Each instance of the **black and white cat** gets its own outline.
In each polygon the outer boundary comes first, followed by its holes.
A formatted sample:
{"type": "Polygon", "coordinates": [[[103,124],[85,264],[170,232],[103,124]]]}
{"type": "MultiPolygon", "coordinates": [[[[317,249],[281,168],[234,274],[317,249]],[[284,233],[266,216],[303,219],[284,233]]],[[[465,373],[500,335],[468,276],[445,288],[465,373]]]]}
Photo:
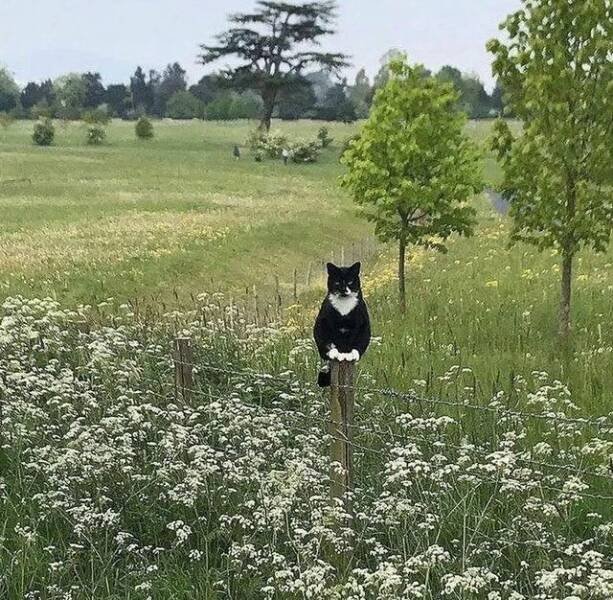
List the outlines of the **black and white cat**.
{"type": "Polygon", "coordinates": [[[328,281],[328,294],[323,302],[314,326],[314,337],[320,356],[326,362],[318,374],[318,384],[322,387],[330,386],[330,360],[357,361],[363,356],[370,342],[370,322],[367,307],[362,296],[360,281],[360,262],[348,267],[338,267],[331,263],[327,263],[328,281]]]}

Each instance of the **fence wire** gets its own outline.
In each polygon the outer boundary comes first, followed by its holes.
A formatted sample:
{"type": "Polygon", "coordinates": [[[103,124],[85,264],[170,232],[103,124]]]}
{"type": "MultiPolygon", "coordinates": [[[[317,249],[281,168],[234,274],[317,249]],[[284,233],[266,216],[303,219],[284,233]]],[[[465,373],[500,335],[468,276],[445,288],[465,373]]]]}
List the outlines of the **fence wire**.
{"type": "MultiPolygon", "coordinates": [[[[504,452],[504,447],[490,450],[472,444],[457,445],[446,439],[429,439],[411,432],[404,434],[396,433],[390,429],[385,431],[376,430],[363,424],[349,424],[350,429],[358,433],[376,437],[386,450],[360,444],[354,439],[348,439],[337,427],[331,431],[331,426],[339,426],[328,417],[310,414],[284,406],[274,408],[251,404],[260,414],[290,417],[299,422],[311,421],[327,428],[327,438],[350,444],[354,449],[367,455],[388,456],[393,449],[395,442],[405,443],[415,441],[430,445],[438,443],[458,451],[476,454],[484,459],[491,459],[497,453],[504,452]]],[[[343,386],[351,391],[378,394],[419,403],[477,410],[517,418],[535,419],[558,423],[565,422],[577,425],[594,425],[601,426],[603,422],[609,419],[609,415],[597,417],[568,417],[560,415],[528,412],[490,407],[418,396],[412,393],[401,392],[388,388],[383,389],[364,386],[343,386]]],[[[220,367],[204,363],[199,364],[182,362],[180,365],[191,367],[195,369],[248,378],[254,383],[272,382],[296,388],[296,383],[288,381],[282,374],[276,375],[254,371],[220,367]]],[[[578,477],[595,477],[609,482],[613,481],[613,474],[602,473],[575,466],[544,462],[515,455],[512,459],[519,463],[543,469],[559,470],[578,477]]],[[[580,497],[600,500],[613,501],[613,495],[596,494],[580,490],[565,490],[542,481],[536,481],[537,486],[563,496],[575,495],[580,497]]],[[[184,389],[188,394],[209,399],[228,400],[228,395],[223,396],[199,389],[184,389]]],[[[484,484],[505,485],[505,479],[488,479],[472,473],[466,473],[484,484]]],[[[169,389],[166,395],[147,390],[147,392],[166,399],[176,393],[175,384],[168,384],[169,389]]],[[[290,427],[311,436],[316,430],[300,428],[295,421],[290,427]]],[[[145,380],[149,383],[160,387],[161,381],[145,380]]],[[[320,390],[313,386],[307,385],[299,389],[320,390]]]]}

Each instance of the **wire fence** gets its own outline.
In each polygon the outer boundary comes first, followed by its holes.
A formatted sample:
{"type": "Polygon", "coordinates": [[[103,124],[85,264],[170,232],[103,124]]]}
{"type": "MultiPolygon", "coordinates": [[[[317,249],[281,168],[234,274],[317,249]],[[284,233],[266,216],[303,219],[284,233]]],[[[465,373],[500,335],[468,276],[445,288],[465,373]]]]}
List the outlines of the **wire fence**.
{"type": "MultiPolygon", "coordinates": [[[[355,385],[357,386],[342,386],[355,392],[375,394],[402,400],[410,404],[429,404],[488,413],[501,417],[510,417],[524,419],[532,419],[555,423],[564,423],[599,428],[613,428],[613,412],[605,415],[593,416],[586,416],[582,415],[573,417],[552,413],[537,413],[506,408],[474,404],[467,402],[420,396],[413,392],[400,391],[390,388],[375,388],[367,386],[355,385]]],[[[230,375],[256,378],[286,384],[288,380],[276,375],[249,370],[241,370],[224,368],[202,363],[198,364],[189,362],[181,363],[196,370],[200,369],[230,375]]],[[[308,385],[304,387],[319,389],[308,385]]]]}
{"type": "MultiPolygon", "coordinates": [[[[472,443],[457,444],[446,438],[428,438],[411,431],[400,433],[388,427],[384,429],[353,423],[348,426],[357,434],[377,439],[378,447],[362,443],[343,435],[329,416],[304,412],[288,406],[270,407],[259,404],[249,404],[259,416],[281,416],[292,419],[291,428],[303,434],[314,435],[317,431],[315,427],[327,429],[327,440],[337,440],[349,445],[363,455],[374,456],[385,461],[391,459],[394,449],[410,443],[419,443],[434,447],[450,448],[460,453],[472,454],[490,464],[497,458],[502,462],[499,473],[503,477],[492,479],[476,473],[468,474],[481,484],[500,486],[517,482],[504,477],[505,468],[513,469],[516,464],[530,466],[541,471],[540,475],[547,476],[546,471],[556,470],[581,479],[589,477],[613,484],[613,472],[609,465],[609,472],[600,472],[581,465],[562,464],[538,460],[524,451],[519,453],[506,452],[504,448],[487,449],[472,443]],[[305,429],[304,424],[310,422],[314,424],[311,429],[305,429]]],[[[540,413],[420,396],[412,392],[403,392],[389,388],[375,388],[367,386],[356,385],[343,387],[362,394],[375,394],[405,402],[411,405],[441,406],[464,410],[478,411],[500,417],[540,421],[601,429],[612,427],[611,414],[594,417],[582,416],[571,417],[555,413],[540,413]]],[[[209,372],[236,378],[248,379],[252,384],[272,383],[296,389],[297,382],[292,382],[282,374],[270,374],[247,369],[239,369],[194,362],[182,362],[180,366],[192,368],[195,373],[209,372]]],[[[552,492],[564,497],[574,496],[594,500],[613,502],[613,495],[589,492],[572,486],[567,490],[542,480],[532,480],[533,487],[552,492]]],[[[177,395],[176,384],[158,380],[142,379],[151,385],[162,387],[167,386],[167,391],[163,393],[147,389],[147,393],[166,399],[177,395]]],[[[228,400],[228,395],[215,394],[211,391],[190,387],[182,390],[198,398],[212,400],[228,400]]],[[[322,393],[315,385],[298,382],[299,389],[315,393],[322,393]]],[[[375,502],[378,498],[364,490],[360,490],[361,495],[375,502]]]]}

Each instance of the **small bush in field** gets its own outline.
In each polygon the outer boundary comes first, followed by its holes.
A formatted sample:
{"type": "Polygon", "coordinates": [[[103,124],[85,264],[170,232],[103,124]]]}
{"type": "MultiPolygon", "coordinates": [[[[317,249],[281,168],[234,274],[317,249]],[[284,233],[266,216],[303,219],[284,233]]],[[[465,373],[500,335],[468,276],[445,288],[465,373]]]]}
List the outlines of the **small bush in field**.
{"type": "Polygon", "coordinates": [[[321,148],[319,141],[296,140],[290,144],[289,151],[291,160],[296,163],[308,163],[317,161],[321,148]]]}
{"type": "Polygon", "coordinates": [[[50,119],[43,119],[45,120],[35,123],[34,130],[32,137],[34,144],[41,146],[48,146],[53,143],[55,134],[55,127],[50,119]]]}
{"type": "Polygon", "coordinates": [[[319,130],[317,136],[322,148],[326,148],[332,143],[333,139],[329,134],[329,130],[327,126],[322,126],[319,130]]]}
{"type": "Polygon", "coordinates": [[[106,131],[101,125],[97,124],[93,124],[88,126],[86,140],[88,145],[101,145],[104,141],[106,137],[106,131]]]}
{"type": "Polygon", "coordinates": [[[154,131],[153,126],[151,122],[148,118],[143,116],[144,117],[140,117],[136,123],[135,128],[136,136],[140,139],[151,139],[154,135],[154,131]]]}
{"type": "Polygon", "coordinates": [[[251,133],[248,138],[246,143],[254,155],[255,161],[260,162],[264,156],[274,159],[279,159],[283,157],[284,150],[287,151],[291,160],[296,163],[315,162],[317,159],[322,146],[320,141],[310,141],[297,139],[292,141],[284,134],[278,131],[266,133],[261,131],[256,130],[251,133]]]}
{"type": "Polygon", "coordinates": [[[282,157],[283,149],[288,147],[288,140],[287,136],[278,131],[270,132],[266,133],[255,129],[247,138],[247,146],[255,153],[260,153],[269,157],[278,159],[282,157]]]}

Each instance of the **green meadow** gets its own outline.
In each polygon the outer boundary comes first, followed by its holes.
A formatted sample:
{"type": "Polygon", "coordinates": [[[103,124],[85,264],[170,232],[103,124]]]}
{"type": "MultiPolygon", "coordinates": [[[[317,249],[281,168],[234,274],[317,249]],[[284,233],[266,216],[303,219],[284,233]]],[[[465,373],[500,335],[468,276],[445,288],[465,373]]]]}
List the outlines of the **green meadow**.
{"type": "MultiPolygon", "coordinates": [[[[134,123],[114,121],[107,129],[107,141],[102,147],[86,147],[83,124],[56,125],[56,143],[48,148],[34,147],[30,141],[32,122],[18,122],[0,132],[0,295],[51,296],[66,305],[128,302],[143,305],[158,313],[175,306],[189,307],[199,293],[224,292],[227,301],[244,306],[252,319],[255,307],[269,318],[278,318],[276,292],[282,294],[282,319],[292,333],[287,344],[310,335],[310,326],[322,294],[324,260],[365,260],[364,285],[371,307],[377,340],[361,370],[375,381],[439,396],[487,401],[500,388],[513,395],[518,379],[528,381],[539,371],[568,384],[578,405],[596,414],[611,411],[613,382],[613,254],[582,254],[577,259],[573,303],[574,331],[570,345],[561,348],[555,331],[559,288],[559,258],[551,251],[540,253],[525,244],[508,248],[509,219],[495,211],[485,195],[473,200],[478,211],[478,227],[473,238],[453,240],[446,255],[418,250],[410,254],[408,266],[408,315],[400,316],[396,306],[395,248],[374,245],[370,225],[358,216],[349,196],[337,185],[343,169],[338,160],[342,143],[359,129],[359,125],[328,124],[334,141],[315,164],[285,166],[279,161],[255,162],[244,143],[255,122],[155,122],[155,139],[141,142],[134,137],[134,123]],[[231,156],[234,143],[242,146],[240,161],[231,156]],[[293,307],[294,271],[300,303],[293,307]]],[[[296,137],[315,138],[321,122],[279,122],[272,126],[296,137]]],[[[466,132],[485,148],[491,122],[468,122],[466,132]]],[[[483,168],[487,184],[494,187],[501,176],[493,157],[484,150],[483,168]]],[[[289,348],[281,345],[258,366],[283,369],[289,348]]]]}
{"type": "MultiPolygon", "coordinates": [[[[154,140],[136,141],[133,123],[112,122],[104,146],[87,147],[82,124],[58,125],[55,146],[36,148],[30,142],[32,123],[19,122],[0,132],[0,398],[6,439],[0,459],[0,597],[97,599],[424,598],[580,598],[568,590],[596,588],[593,600],[611,598],[611,419],[584,420],[613,411],[613,252],[580,255],[576,261],[570,342],[561,345],[558,336],[559,256],[523,245],[508,248],[509,218],[494,211],[486,194],[473,199],[479,220],[473,237],[452,240],[447,255],[411,248],[407,268],[408,311],[397,311],[396,248],[374,243],[371,228],[338,185],[340,146],[360,125],[330,125],[333,143],[315,164],[256,163],[244,147],[239,161],[232,157],[233,144],[242,144],[255,123],[164,122],[156,122],[154,140]],[[319,363],[311,339],[312,324],[324,291],[322,260],[364,260],[363,288],[371,313],[374,340],[358,368],[353,443],[352,528],[338,527],[345,517],[330,499],[328,398],[313,386],[319,363]],[[193,340],[193,389],[184,397],[175,388],[171,343],[177,332],[193,340]],[[338,548],[352,547],[351,561],[340,570],[338,548]]],[[[290,135],[314,138],[321,123],[276,123],[290,135]]],[[[494,187],[501,174],[487,152],[482,163],[487,184],[494,187]]],[[[467,132],[484,145],[491,124],[467,123],[467,132]]]]}
{"type": "MultiPolygon", "coordinates": [[[[85,146],[85,127],[79,123],[57,124],[55,145],[45,149],[31,145],[32,122],[17,122],[0,133],[0,297],[18,293],[48,295],[70,302],[95,303],[110,297],[151,303],[172,302],[204,291],[219,290],[238,293],[257,284],[263,295],[273,287],[275,275],[288,286],[295,268],[304,276],[339,249],[340,237],[348,248],[368,237],[369,226],[355,216],[350,200],[337,186],[339,145],[358,127],[332,123],[329,131],[336,141],[316,165],[284,165],[280,161],[256,163],[245,147],[240,160],[232,158],[233,144],[242,146],[256,122],[155,122],[155,139],[140,142],[134,135],[134,123],[115,121],[107,129],[107,143],[101,147],[85,146]]],[[[298,122],[281,126],[292,136],[314,138],[321,123],[298,122]]]]}

